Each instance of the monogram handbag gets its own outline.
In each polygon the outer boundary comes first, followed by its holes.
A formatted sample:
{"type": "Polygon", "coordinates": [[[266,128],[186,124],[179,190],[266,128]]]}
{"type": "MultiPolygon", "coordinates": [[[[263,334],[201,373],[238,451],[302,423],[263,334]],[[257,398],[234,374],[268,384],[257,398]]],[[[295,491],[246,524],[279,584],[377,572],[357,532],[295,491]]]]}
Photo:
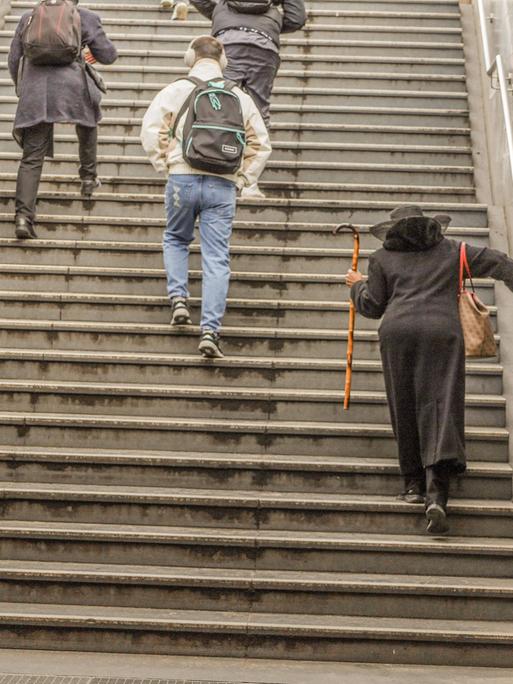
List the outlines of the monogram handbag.
{"type": "Polygon", "coordinates": [[[464,339],[466,357],[482,358],[493,357],[498,353],[495,341],[488,308],[483,304],[476,294],[467,258],[466,245],[462,243],[460,249],[459,284],[458,299],[459,313],[464,339]],[[468,276],[471,286],[471,291],[466,289],[466,280],[468,276]]]}

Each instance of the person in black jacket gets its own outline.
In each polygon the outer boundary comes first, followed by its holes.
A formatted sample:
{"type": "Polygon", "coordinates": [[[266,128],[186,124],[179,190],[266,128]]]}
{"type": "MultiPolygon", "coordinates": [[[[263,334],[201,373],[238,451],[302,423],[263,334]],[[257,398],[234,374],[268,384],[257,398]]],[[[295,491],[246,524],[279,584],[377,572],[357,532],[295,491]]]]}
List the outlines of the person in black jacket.
{"type": "MultiPolygon", "coordinates": [[[[392,211],[391,220],[371,227],[371,234],[384,241],[383,247],[370,256],[367,283],[360,273],[350,270],[346,276],[346,282],[351,288],[351,297],[358,312],[365,317],[377,319],[383,317],[379,330],[379,336],[387,396],[395,436],[398,443],[400,470],[405,479],[405,492],[399,497],[411,504],[425,502],[429,534],[445,534],[448,530],[446,511],[451,473],[463,473],[466,467],[464,418],[465,402],[465,352],[458,305],[460,243],[444,238],[443,233],[450,221],[448,216],[425,217],[419,207],[407,206],[392,211]]],[[[497,250],[467,245],[466,249],[471,272],[474,277],[490,277],[502,281],[513,291],[513,260],[497,250]]]]}
{"type": "MultiPolygon", "coordinates": [[[[280,37],[282,33],[291,33],[300,29],[305,25],[307,16],[303,0],[190,0],[200,13],[212,21],[212,34],[223,43],[228,61],[228,66],[224,73],[225,77],[245,89],[255,102],[268,129],[270,124],[270,100],[274,82],[280,63],[280,37]]],[[[247,197],[259,198],[264,196],[255,185],[242,194],[247,197]]]]}

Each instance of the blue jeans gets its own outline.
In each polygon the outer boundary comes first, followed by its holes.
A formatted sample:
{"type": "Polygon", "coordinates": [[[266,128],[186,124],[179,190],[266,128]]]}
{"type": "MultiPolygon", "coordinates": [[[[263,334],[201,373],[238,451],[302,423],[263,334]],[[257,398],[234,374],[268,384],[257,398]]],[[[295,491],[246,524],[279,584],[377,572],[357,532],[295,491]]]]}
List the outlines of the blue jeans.
{"type": "Polygon", "coordinates": [[[234,183],[216,176],[200,175],[171,175],[167,183],[165,199],[167,215],[167,225],[163,239],[164,262],[167,274],[167,286],[169,298],[188,297],[188,268],[190,243],[194,240],[195,220],[199,218],[203,280],[202,285],[202,300],[201,329],[219,331],[225,311],[230,277],[230,266],[229,245],[236,206],[236,187],[234,183]]]}

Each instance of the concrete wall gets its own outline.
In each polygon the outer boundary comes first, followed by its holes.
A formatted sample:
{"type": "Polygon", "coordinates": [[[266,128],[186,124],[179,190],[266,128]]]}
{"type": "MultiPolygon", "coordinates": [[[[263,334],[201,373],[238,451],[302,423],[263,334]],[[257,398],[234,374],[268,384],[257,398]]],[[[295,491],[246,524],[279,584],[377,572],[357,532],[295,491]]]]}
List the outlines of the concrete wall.
{"type": "MultiPolygon", "coordinates": [[[[468,71],[474,155],[478,201],[488,204],[490,208],[491,246],[513,256],[513,180],[511,174],[500,94],[486,73],[476,2],[472,4],[462,4],[468,71]]],[[[500,309],[498,321],[501,338],[501,363],[504,369],[504,391],[508,402],[507,425],[513,434],[513,295],[502,283],[496,286],[497,303],[500,309]]],[[[487,25],[492,58],[501,53],[507,73],[513,72],[513,0],[485,0],[487,16],[494,14],[494,20],[487,25]]],[[[510,442],[510,458],[513,465],[513,438],[510,442]]],[[[513,96],[509,96],[510,106],[513,113],[513,96]]]]}

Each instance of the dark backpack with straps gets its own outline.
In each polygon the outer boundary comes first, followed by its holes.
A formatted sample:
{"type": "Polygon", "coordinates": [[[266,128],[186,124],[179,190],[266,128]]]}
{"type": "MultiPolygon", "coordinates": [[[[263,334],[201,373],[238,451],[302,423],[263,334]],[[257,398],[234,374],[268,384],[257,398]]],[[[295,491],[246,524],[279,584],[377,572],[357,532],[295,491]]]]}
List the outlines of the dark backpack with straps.
{"type": "Polygon", "coordinates": [[[183,156],[192,168],[216,175],[234,175],[242,164],[246,141],[244,119],[240,99],[233,91],[235,83],[220,78],[205,82],[189,76],[188,80],[196,86],[182,107],[177,117],[171,136],[176,138],[176,131],[179,123],[186,115],[183,132],[183,156]]]}
{"type": "Polygon", "coordinates": [[[274,5],[273,0],[227,0],[227,5],[233,10],[245,14],[264,14],[274,5]]]}
{"type": "Polygon", "coordinates": [[[53,65],[58,66],[70,64],[79,58],[81,47],[81,21],[80,14],[75,4],[70,0],[41,0],[32,13],[22,35],[22,39],[24,55],[30,62],[36,65],[53,65]]]}

